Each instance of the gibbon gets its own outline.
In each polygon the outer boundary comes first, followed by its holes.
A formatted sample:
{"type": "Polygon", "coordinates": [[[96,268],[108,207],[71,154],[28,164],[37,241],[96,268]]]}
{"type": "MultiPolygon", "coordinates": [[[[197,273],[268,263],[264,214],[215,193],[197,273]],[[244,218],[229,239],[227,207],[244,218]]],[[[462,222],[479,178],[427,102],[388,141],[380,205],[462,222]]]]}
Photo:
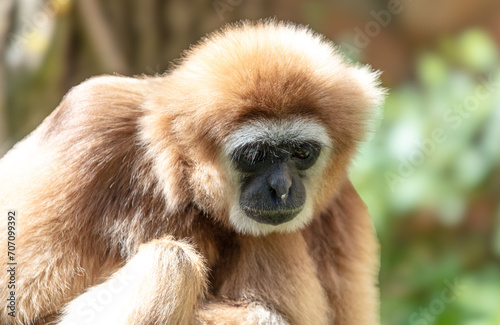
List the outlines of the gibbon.
{"type": "Polygon", "coordinates": [[[3,267],[14,262],[14,283],[11,272],[1,272],[0,324],[312,324],[369,325],[378,324],[378,245],[367,209],[348,180],[346,170],[384,93],[378,82],[378,74],[367,67],[347,63],[332,43],[305,27],[273,20],[232,24],[208,36],[185,52],[181,60],[166,75],[134,78],[115,76],[94,77],[73,88],[43,123],[0,160],[0,204],[3,213],[0,238],[15,245],[15,258],[9,259],[6,251],[0,259],[3,267]],[[14,217],[9,225],[7,215],[14,217]]]}

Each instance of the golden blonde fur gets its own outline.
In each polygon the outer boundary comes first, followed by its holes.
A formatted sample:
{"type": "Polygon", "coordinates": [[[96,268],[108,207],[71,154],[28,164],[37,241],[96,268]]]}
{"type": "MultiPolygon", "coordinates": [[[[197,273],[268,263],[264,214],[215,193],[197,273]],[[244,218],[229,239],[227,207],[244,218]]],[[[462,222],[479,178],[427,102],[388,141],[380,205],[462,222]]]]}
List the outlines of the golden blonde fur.
{"type": "MultiPolygon", "coordinates": [[[[71,90],[58,107],[40,126],[0,160],[0,207],[18,212],[16,295],[16,318],[9,317],[5,308],[0,311],[0,324],[44,324],[55,318],[63,324],[131,324],[325,324],[358,325],[378,323],[378,296],[376,286],[378,251],[371,220],[362,202],[346,177],[346,169],[359,141],[363,139],[373,108],[380,103],[382,95],[376,75],[367,68],[347,64],[331,43],[305,28],[270,20],[229,26],[211,35],[189,50],[175,68],[164,76],[135,78],[108,76],[92,78],[71,90]],[[302,223],[288,228],[276,226],[263,231],[244,225],[237,229],[231,219],[231,206],[238,192],[235,175],[224,149],[232,135],[251,123],[306,120],[325,132],[331,142],[323,164],[309,180],[310,208],[302,223]]],[[[0,277],[0,301],[7,300],[7,277],[4,271],[0,277]]],[[[0,239],[6,243],[6,222],[1,222],[0,239]]],[[[6,254],[1,254],[0,262],[6,266],[6,254]]]]}

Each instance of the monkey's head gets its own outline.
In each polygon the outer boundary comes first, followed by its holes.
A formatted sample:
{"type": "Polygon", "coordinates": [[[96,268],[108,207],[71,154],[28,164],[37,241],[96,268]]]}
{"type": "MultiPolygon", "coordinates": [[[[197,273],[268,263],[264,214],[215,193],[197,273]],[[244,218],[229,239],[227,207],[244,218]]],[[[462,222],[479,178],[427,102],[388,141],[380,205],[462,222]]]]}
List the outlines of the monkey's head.
{"type": "Polygon", "coordinates": [[[152,83],[149,114],[145,118],[144,133],[152,145],[156,171],[161,179],[167,200],[174,208],[187,198],[205,212],[239,232],[258,235],[276,231],[283,232],[294,231],[303,227],[331,200],[345,177],[346,169],[359,141],[364,137],[368,122],[374,114],[372,109],[380,104],[384,91],[378,86],[377,75],[368,68],[348,64],[336,50],[333,44],[308,29],[274,21],[261,21],[230,26],[209,36],[188,51],[176,67],[167,75],[152,83]]]}

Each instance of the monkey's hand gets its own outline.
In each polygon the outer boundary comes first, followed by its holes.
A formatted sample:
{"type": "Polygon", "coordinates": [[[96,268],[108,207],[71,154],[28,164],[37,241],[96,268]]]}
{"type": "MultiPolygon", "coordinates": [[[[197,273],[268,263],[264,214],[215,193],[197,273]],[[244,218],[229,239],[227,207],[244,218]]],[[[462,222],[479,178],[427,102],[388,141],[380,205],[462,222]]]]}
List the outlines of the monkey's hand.
{"type": "Polygon", "coordinates": [[[138,253],[110,278],[101,284],[92,288],[69,303],[64,310],[62,319],[59,324],[68,325],[98,324],[192,324],[195,310],[206,289],[206,271],[203,258],[190,244],[173,240],[171,236],[159,240],[155,240],[141,246],[138,253]]]}
{"type": "Polygon", "coordinates": [[[285,320],[285,318],[273,309],[256,303],[242,304],[227,302],[209,302],[201,307],[197,314],[196,325],[281,325],[289,325],[289,322],[285,320]]]}

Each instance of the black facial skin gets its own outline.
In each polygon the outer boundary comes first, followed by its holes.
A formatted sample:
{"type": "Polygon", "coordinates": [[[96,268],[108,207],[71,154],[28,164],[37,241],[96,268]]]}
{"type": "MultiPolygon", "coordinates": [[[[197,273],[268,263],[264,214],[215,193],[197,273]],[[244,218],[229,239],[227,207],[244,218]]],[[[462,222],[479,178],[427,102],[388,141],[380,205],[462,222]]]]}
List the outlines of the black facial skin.
{"type": "Polygon", "coordinates": [[[306,198],[306,192],[303,182],[305,171],[314,165],[320,153],[321,147],[317,142],[310,141],[297,143],[285,143],[273,146],[260,143],[249,144],[235,151],[233,157],[237,170],[243,175],[241,185],[240,206],[247,216],[260,223],[274,225],[278,225],[289,221],[299,214],[304,206],[306,198]]]}

